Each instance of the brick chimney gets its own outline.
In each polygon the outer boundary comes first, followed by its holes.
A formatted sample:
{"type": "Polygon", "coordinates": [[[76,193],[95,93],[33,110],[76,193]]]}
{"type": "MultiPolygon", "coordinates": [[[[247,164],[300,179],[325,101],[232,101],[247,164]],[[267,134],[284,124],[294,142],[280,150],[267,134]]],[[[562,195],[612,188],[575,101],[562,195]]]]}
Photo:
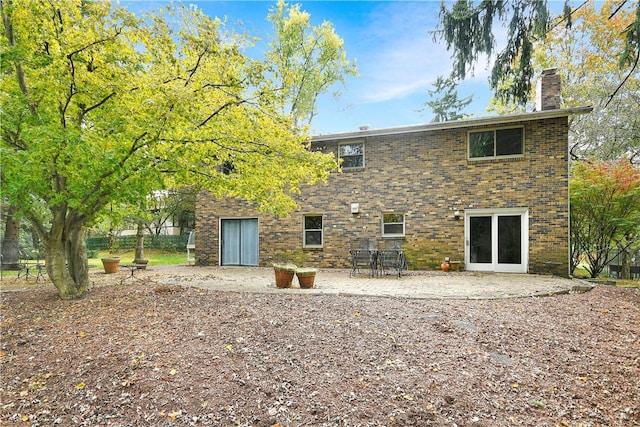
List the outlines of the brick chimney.
{"type": "Polygon", "coordinates": [[[557,69],[555,68],[550,68],[542,71],[542,73],[537,83],[536,90],[536,111],[551,110],[560,108],[561,80],[560,75],[556,73],[557,69]]]}

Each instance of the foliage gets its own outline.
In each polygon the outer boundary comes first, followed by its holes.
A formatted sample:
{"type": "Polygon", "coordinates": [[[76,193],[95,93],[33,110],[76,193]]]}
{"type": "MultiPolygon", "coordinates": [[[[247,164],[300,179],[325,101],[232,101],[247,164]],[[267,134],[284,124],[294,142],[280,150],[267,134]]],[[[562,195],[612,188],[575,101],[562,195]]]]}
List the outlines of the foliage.
{"type": "MultiPolygon", "coordinates": [[[[188,233],[181,235],[160,235],[146,236],[144,243],[145,248],[173,251],[184,251],[188,240],[188,233]]],[[[86,239],[86,245],[89,250],[105,250],[109,249],[109,237],[91,237],[86,239]]],[[[136,245],[136,235],[128,236],[116,236],[115,239],[118,248],[127,249],[133,249],[136,245]]]]}
{"type": "Polygon", "coordinates": [[[283,111],[283,102],[268,73],[269,65],[248,57],[241,50],[249,43],[245,35],[226,32],[222,21],[210,19],[194,7],[167,7],[163,12],[139,18],[122,8],[111,8],[110,3],[63,0],[56,2],[1,2],[4,31],[0,43],[3,73],[0,82],[2,195],[18,206],[46,245],[48,273],[63,298],[79,298],[88,287],[84,229],[98,220],[108,207],[138,205],[152,190],[163,189],[169,174],[173,183],[188,184],[207,189],[216,197],[231,196],[253,200],[263,210],[282,213],[296,206],[291,194],[299,192],[300,185],[326,179],[330,170],[336,168],[334,157],[307,150],[307,137],[283,111]],[[232,160],[235,173],[223,174],[220,165],[232,160]]]}
{"type": "MultiPolygon", "coordinates": [[[[453,51],[453,76],[464,79],[468,71],[472,70],[481,55],[487,55],[490,60],[494,60],[489,84],[498,98],[505,102],[513,101],[518,104],[526,104],[530,91],[534,69],[532,65],[534,42],[543,40],[552,25],[547,1],[514,0],[507,2],[486,0],[479,2],[468,0],[456,0],[450,8],[443,1],[440,13],[440,37],[446,41],[448,49],[453,51]],[[498,53],[494,33],[494,26],[497,22],[507,26],[507,40],[505,46],[498,53]]],[[[606,55],[618,58],[618,66],[625,71],[627,76],[633,75],[637,69],[640,52],[640,3],[625,8],[625,1],[602,20],[616,20],[620,14],[633,9],[633,19],[624,30],[625,43],[606,55]]],[[[573,11],[566,0],[562,17],[556,20],[554,27],[563,24],[570,29],[573,22],[573,11]]],[[[617,87],[622,87],[626,81],[624,77],[617,82],[617,87]]]]}
{"type": "MultiPolygon", "coordinates": [[[[335,32],[332,23],[325,21],[319,26],[311,26],[310,21],[310,14],[301,10],[300,5],[291,5],[279,0],[276,7],[269,12],[268,19],[273,25],[275,35],[270,44],[271,49],[268,53],[269,62],[273,65],[276,80],[279,84],[283,99],[298,123],[305,121],[309,124],[316,113],[315,106],[318,95],[328,90],[337,83],[344,84],[346,75],[357,76],[356,62],[347,59],[343,41],[335,32]]],[[[339,96],[340,92],[336,91],[333,96],[339,96]]]]}
{"type": "Polygon", "coordinates": [[[562,99],[565,105],[570,107],[588,105],[595,107],[593,113],[573,119],[571,126],[571,154],[574,159],[596,158],[602,160],[615,160],[625,155],[633,163],[640,161],[640,73],[633,73],[628,77],[624,86],[618,88],[619,82],[625,78],[625,71],[619,68],[617,59],[609,53],[623,50],[626,42],[624,31],[635,19],[632,11],[621,9],[610,19],[617,6],[617,1],[607,0],[597,11],[592,1],[586,4],[574,13],[574,23],[571,30],[557,27],[548,34],[545,43],[536,50],[534,62],[541,70],[551,66],[558,67],[563,79],[562,99]],[[617,89],[617,97],[612,95],[617,89]]]}
{"type": "Polygon", "coordinates": [[[586,261],[586,269],[592,278],[596,278],[615,255],[611,250],[616,241],[626,236],[633,236],[637,239],[640,235],[640,169],[624,159],[617,162],[588,161],[578,163],[573,167],[570,193],[571,203],[571,235],[572,271],[584,257],[586,261]]]}
{"type": "MultiPolygon", "coordinates": [[[[562,98],[564,106],[575,107],[588,105],[593,106],[593,114],[571,117],[570,135],[571,155],[574,160],[593,158],[601,160],[616,160],[625,155],[633,163],[640,161],[640,74],[634,73],[628,76],[624,85],[618,88],[619,82],[625,78],[625,71],[618,67],[618,61],[610,52],[621,51],[626,43],[624,33],[635,18],[631,10],[617,8],[616,1],[606,0],[597,10],[593,2],[586,3],[572,14],[573,22],[571,30],[559,25],[547,32],[546,38],[535,44],[532,63],[537,73],[547,68],[557,68],[562,78],[562,98]],[[611,95],[617,90],[616,97],[611,95]]],[[[529,94],[529,101],[526,107],[494,98],[490,108],[500,113],[508,113],[532,108],[535,94],[532,90],[529,94]]],[[[503,80],[504,91],[512,82],[503,80]]]]}
{"type": "Polygon", "coordinates": [[[197,194],[194,187],[182,187],[175,189],[161,192],[157,191],[153,192],[152,195],[147,197],[147,210],[151,213],[151,217],[146,222],[146,227],[149,232],[156,235],[160,235],[166,224],[171,220],[178,223],[181,228],[186,228],[182,232],[190,231],[186,227],[194,215],[197,194]]]}
{"type": "Polygon", "coordinates": [[[429,90],[428,93],[432,99],[426,103],[432,110],[435,115],[433,122],[449,121],[461,119],[468,116],[461,112],[465,107],[471,103],[473,99],[473,95],[460,99],[456,88],[457,84],[456,80],[452,77],[446,78],[442,76],[438,76],[434,84],[434,90],[429,90]]]}

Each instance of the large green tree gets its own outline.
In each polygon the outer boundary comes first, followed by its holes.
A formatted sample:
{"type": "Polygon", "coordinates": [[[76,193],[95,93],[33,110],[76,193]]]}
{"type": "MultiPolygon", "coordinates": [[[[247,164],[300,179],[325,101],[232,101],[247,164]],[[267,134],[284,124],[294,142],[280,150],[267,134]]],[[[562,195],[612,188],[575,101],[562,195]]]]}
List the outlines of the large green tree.
{"type": "Polygon", "coordinates": [[[227,32],[220,21],[211,19],[192,7],[177,7],[142,18],[104,2],[61,0],[55,2],[1,0],[0,11],[2,16],[0,102],[2,193],[34,227],[45,246],[47,271],[62,298],[71,299],[82,297],[89,286],[84,231],[108,206],[134,205],[154,189],[164,188],[165,175],[171,174],[173,183],[195,184],[217,196],[235,196],[255,201],[261,208],[282,213],[295,206],[292,196],[302,184],[325,179],[335,164],[333,157],[308,150],[306,135],[297,128],[292,116],[287,114],[267,63],[249,58],[241,49],[249,42],[243,35],[227,32]],[[233,173],[222,173],[221,164],[232,161],[233,173]]]}
{"type": "MultiPolygon", "coordinates": [[[[534,43],[543,40],[551,27],[561,25],[571,28],[573,11],[569,1],[565,0],[563,17],[552,20],[547,1],[513,0],[508,1],[488,0],[477,1],[471,0],[456,0],[452,4],[443,1],[440,14],[441,24],[437,35],[446,41],[447,48],[452,50],[453,66],[453,76],[462,79],[471,71],[479,59],[484,56],[493,61],[490,79],[490,85],[499,99],[523,104],[527,102],[535,71],[532,62],[534,43]],[[502,46],[497,45],[493,29],[499,24],[505,25],[507,32],[506,43],[502,46]]],[[[619,67],[625,71],[625,76],[630,76],[638,71],[640,55],[640,2],[625,2],[619,3],[605,19],[614,19],[623,11],[629,11],[634,17],[628,26],[623,29],[624,45],[606,54],[616,58],[619,67]]],[[[627,77],[622,77],[612,92],[614,95],[625,83],[627,77]]]]}
{"type": "MultiPolygon", "coordinates": [[[[320,26],[312,26],[310,14],[302,10],[300,5],[290,5],[280,0],[270,12],[267,19],[273,24],[274,34],[270,44],[268,59],[273,66],[274,75],[289,112],[293,115],[299,124],[310,123],[316,113],[315,108],[318,96],[339,84],[344,85],[346,75],[357,76],[356,62],[347,59],[344,42],[335,31],[332,24],[326,20],[320,26]]],[[[340,92],[336,89],[333,96],[339,96],[340,92]]]]}

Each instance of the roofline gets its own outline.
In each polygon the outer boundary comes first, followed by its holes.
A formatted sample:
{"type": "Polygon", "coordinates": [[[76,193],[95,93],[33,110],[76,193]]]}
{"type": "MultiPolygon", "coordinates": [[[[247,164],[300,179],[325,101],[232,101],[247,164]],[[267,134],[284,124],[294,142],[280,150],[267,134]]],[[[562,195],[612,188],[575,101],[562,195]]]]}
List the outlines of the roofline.
{"type": "Polygon", "coordinates": [[[464,119],[447,122],[438,122],[423,124],[379,129],[363,130],[331,134],[313,136],[311,142],[348,139],[366,137],[414,133],[419,132],[482,126],[487,125],[503,124],[516,122],[563,117],[578,114],[585,114],[590,113],[594,108],[590,106],[585,106],[563,109],[559,109],[520,113],[464,119]]]}

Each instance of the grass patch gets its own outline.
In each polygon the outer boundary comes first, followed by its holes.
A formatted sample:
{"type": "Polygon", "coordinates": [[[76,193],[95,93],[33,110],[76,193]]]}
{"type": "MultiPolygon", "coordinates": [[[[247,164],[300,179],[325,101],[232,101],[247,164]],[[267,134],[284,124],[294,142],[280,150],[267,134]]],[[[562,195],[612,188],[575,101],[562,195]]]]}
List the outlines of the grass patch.
{"type": "MultiPolygon", "coordinates": [[[[149,262],[149,266],[158,265],[187,265],[187,256],[186,251],[182,252],[171,252],[154,249],[144,249],[145,257],[149,262]]],[[[121,258],[121,263],[133,263],[135,251],[132,249],[130,250],[120,250],[115,253],[111,253],[110,251],[99,251],[98,257],[89,259],[89,265],[93,265],[97,267],[102,268],[101,258],[117,256],[121,258]]]]}

